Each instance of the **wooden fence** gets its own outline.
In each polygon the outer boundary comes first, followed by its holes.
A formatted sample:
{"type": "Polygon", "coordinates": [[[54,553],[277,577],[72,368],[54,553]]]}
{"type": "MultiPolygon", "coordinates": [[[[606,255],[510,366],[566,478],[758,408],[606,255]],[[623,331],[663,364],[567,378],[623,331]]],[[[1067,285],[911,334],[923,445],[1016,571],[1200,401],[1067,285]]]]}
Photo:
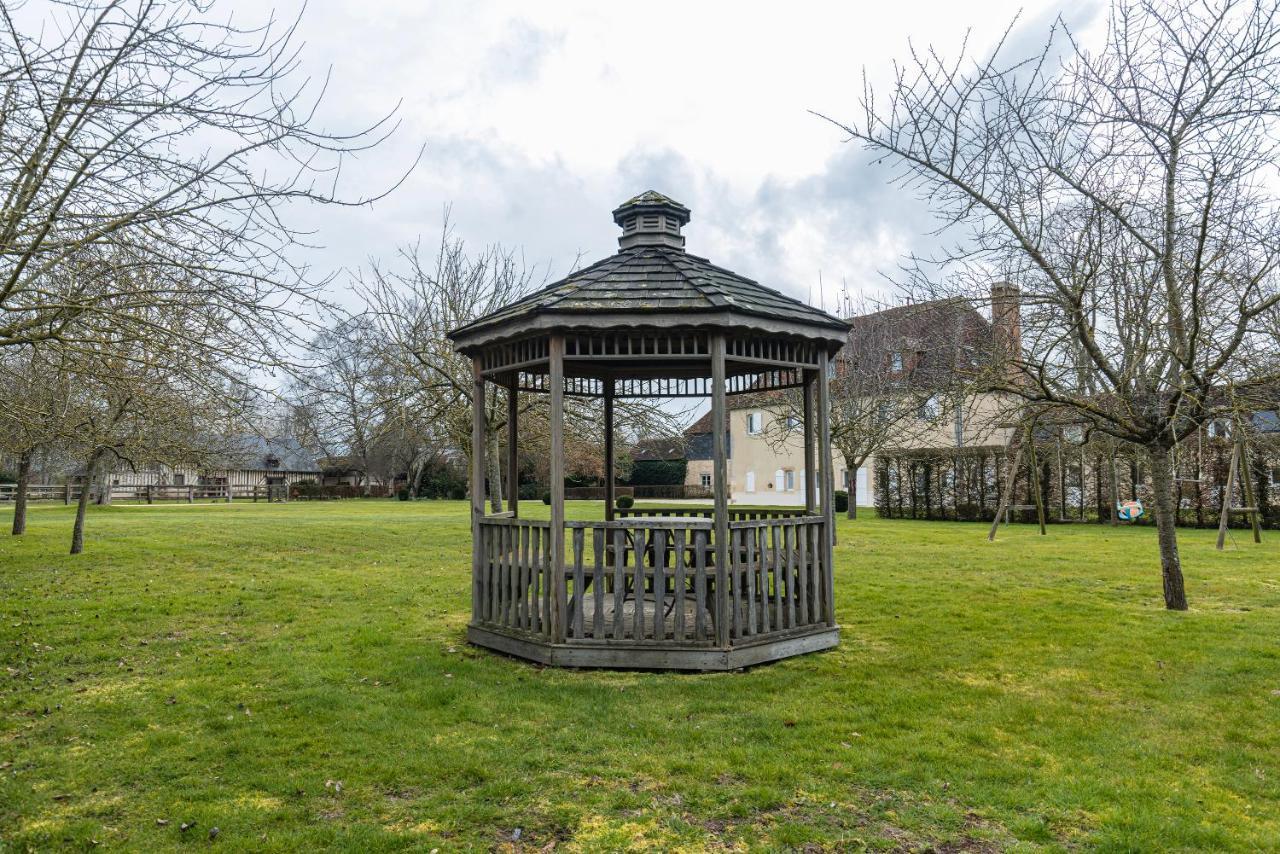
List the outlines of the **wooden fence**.
{"type": "MultiPolygon", "coordinates": [[[[197,501],[229,502],[235,499],[257,501],[284,501],[289,499],[289,489],[283,485],[230,486],[224,484],[154,485],[114,485],[110,487],[110,501],[152,504],[159,502],[193,503],[197,501]]],[[[78,501],[84,487],[80,484],[30,484],[27,488],[28,502],[55,501],[70,504],[78,501]]],[[[16,501],[17,484],[0,484],[0,504],[16,501]]],[[[90,500],[97,500],[101,488],[93,487],[90,494],[90,500]]]]}

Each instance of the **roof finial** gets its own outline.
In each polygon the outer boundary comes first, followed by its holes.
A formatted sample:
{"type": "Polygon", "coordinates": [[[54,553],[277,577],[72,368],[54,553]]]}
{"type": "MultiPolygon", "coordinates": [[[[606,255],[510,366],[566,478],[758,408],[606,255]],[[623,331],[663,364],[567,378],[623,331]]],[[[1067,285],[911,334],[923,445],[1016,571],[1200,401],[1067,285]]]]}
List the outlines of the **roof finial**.
{"type": "Polygon", "coordinates": [[[680,228],[690,220],[690,209],[660,193],[651,190],[640,194],[625,202],[612,212],[614,220],[624,230],[618,241],[621,249],[645,246],[661,246],[683,251],[685,241],[680,228]]]}

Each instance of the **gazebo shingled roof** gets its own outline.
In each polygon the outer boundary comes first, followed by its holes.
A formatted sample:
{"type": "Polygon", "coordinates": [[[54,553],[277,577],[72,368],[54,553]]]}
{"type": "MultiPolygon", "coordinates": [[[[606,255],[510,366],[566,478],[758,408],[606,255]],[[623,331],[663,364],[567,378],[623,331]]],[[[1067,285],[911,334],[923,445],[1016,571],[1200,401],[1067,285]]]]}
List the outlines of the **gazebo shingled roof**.
{"type": "Polygon", "coordinates": [[[645,232],[640,225],[620,238],[620,251],[450,333],[462,350],[471,342],[504,337],[503,333],[577,322],[599,329],[614,325],[631,326],[645,323],[646,318],[675,314],[691,325],[703,320],[718,325],[738,325],[782,333],[790,328],[828,330],[833,352],[842,344],[850,326],[845,321],[697,256],[685,253],[680,227],[689,221],[688,208],[655,191],[647,191],[622,204],[613,214],[620,225],[634,219],[666,217],[680,223],[645,232]]]}
{"type": "Polygon", "coordinates": [[[548,664],[640,668],[731,669],[834,646],[838,641],[833,582],[833,489],[827,380],[831,358],[847,340],[848,323],[684,251],[689,208],[651,190],[626,201],[612,213],[622,232],[617,253],[450,333],[455,348],[473,361],[471,493],[473,546],[470,642],[548,664]],[[616,399],[648,397],[710,397],[714,503],[710,507],[615,508],[614,405],[616,399]],[[803,509],[729,507],[727,397],[734,395],[795,388],[803,395],[803,509]],[[578,421],[600,418],[604,441],[604,519],[597,521],[566,520],[564,487],[566,399],[599,399],[601,408],[578,421]],[[550,521],[521,517],[518,487],[520,393],[548,394],[550,521]],[[505,388],[508,512],[486,514],[485,486],[494,470],[485,460],[492,437],[486,384],[505,388]]]}

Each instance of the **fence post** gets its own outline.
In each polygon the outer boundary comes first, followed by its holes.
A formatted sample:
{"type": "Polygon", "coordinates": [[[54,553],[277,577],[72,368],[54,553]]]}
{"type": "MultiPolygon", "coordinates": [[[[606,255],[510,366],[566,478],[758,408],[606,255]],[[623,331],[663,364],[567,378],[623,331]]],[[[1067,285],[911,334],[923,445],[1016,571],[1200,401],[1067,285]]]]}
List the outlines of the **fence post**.
{"type": "Polygon", "coordinates": [[[194,486],[187,486],[187,496],[189,504],[193,503],[194,497],[194,486]]]}
{"type": "Polygon", "coordinates": [[[226,503],[232,503],[232,486],[228,480],[226,487],[226,503]]]}
{"type": "Polygon", "coordinates": [[[64,506],[69,506],[71,501],[71,484],[69,480],[64,486],[64,506]]]}
{"type": "Polygon", "coordinates": [[[153,504],[153,487],[149,483],[146,487],[146,501],[148,505],[153,504]]]}

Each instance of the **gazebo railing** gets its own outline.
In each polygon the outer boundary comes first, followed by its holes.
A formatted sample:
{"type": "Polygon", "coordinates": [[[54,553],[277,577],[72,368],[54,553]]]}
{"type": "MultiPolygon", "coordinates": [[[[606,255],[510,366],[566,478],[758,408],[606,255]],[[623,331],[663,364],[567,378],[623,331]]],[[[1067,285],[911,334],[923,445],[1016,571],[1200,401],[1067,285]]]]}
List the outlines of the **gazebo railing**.
{"type": "Polygon", "coordinates": [[[479,520],[479,540],[475,545],[480,557],[473,580],[474,616],[478,623],[506,630],[548,636],[551,625],[551,597],[553,586],[549,578],[551,534],[551,526],[548,521],[489,516],[479,520]]]}
{"type": "Polygon", "coordinates": [[[825,532],[824,518],[818,515],[800,515],[781,518],[731,520],[729,527],[731,575],[729,589],[730,638],[734,641],[834,624],[831,567],[824,564],[822,543],[825,532]]]}
{"type": "MultiPolygon", "coordinates": [[[[615,515],[620,518],[685,517],[713,518],[714,508],[707,506],[673,506],[669,507],[645,507],[619,508],[615,510],[615,515]]],[[[808,513],[804,508],[729,508],[730,521],[769,519],[780,519],[804,516],[808,513]]]]}
{"type": "Polygon", "coordinates": [[[551,523],[489,516],[479,522],[481,556],[473,588],[477,603],[475,618],[479,626],[552,643],[700,647],[717,646],[722,613],[730,645],[833,625],[831,569],[823,563],[824,518],[817,515],[789,515],[777,518],[737,519],[730,522],[727,571],[717,572],[713,523],[706,518],[630,518],[613,521],[573,521],[564,523],[564,561],[558,572],[551,570],[551,523]]]}
{"type": "Polygon", "coordinates": [[[684,645],[711,645],[715,637],[713,618],[710,611],[710,593],[714,588],[714,555],[710,520],[696,519],[641,519],[565,523],[570,541],[566,549],[566,566],[563,574],[566,622],[565,639],[586,642],[670,643],[684,645]]]}

